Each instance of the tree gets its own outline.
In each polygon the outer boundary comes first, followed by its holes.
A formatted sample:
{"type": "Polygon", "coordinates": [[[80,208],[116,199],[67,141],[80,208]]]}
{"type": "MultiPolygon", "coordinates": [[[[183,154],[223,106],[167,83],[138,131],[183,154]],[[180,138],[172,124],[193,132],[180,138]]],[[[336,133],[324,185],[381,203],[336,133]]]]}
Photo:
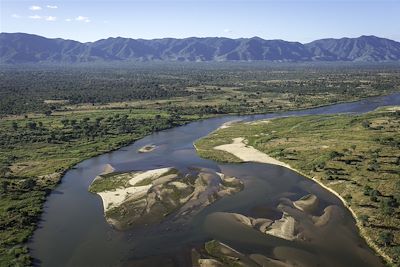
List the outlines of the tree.
{"type": "Polygon", "coordinates": [[[364,188],[364,195],[369,196],[370,196],[372,191],[373,191],[373,187],[372,189],[369,185],[366,185],[364,188]]]}
{"type": "Polygon", "coordinates": [[[380,207],[384,214],[388,215],[392,215],[394,212],[394,208],[398,207],[397,199],[392,196],[391,197],[383,199],[380,203],[380,207]]]}
{"type": "Polygon", "coordinates": [[[21,188],[25,190],[29,190],[34,189],[32,188],[36,185],[36,181],[35,180],[31,178],[27,178],[27,179],[22,180],[20,186],[21,188]]]}
{"type": "Polygon", "coordinates": [[[335,151],[331,151],[329,154],[330,159],[333,159],[339,157],[343,157],[344,155],[345,154],[335,151]]]}
{"type": "Polygon", "coordinates": [[[65,128],[69,123],[69,119],[62,119],[61,122],[65,128]]]}
{"type": "Polygon", "coordinates": [[[12,126],[13,130],[17,130],[18,129],[18,125],[17,122],[12,122],[12,126]]]}
{"type": "Polygon", "coordinates": [[[37,128],[37,124],[35,122],[31,121],[30,120],[27,124],[27,127],[32,130],[35,130],[37,128]]]}
{"type": "Polygon", "coordinates": [[[53,113],[52,112],[51,110],[47,110],[43,113],[47,116],[49,116],[53,113]]]}
{"type": "Polygon", "coordinates": [[[393,233],[392,233],[388,231],[384,232],[383,231],[380,235],[380,239],[383,244],[385,247],[391,245],[394,239],[394,237],[393,233]]]}
{"type": "Polygon", "coordinates": [[[371,124],[368,120],[364,120],[362,123],[362,126],[365,128],[370,128],[370,124],[371,124]]]}
{"type": "Polygon", "coordinates": [[[360,220],[363,226],[366,226],[369,220],[369,216],[364,214],[359,216],[359,220],[360,220]]]}
{"type": "Polygon", "coordinates": [[[350,194],[346,194],[344,197],[344,198],[349,205],[350,205],[352,200],[352,196],[350,194]]]}
{"type": "Polygon", "coordinates": [[[103,118],[105,117],[97,117],[96,120],[96,125],[100,125],[100,122],[105,119],[103,118]]]}

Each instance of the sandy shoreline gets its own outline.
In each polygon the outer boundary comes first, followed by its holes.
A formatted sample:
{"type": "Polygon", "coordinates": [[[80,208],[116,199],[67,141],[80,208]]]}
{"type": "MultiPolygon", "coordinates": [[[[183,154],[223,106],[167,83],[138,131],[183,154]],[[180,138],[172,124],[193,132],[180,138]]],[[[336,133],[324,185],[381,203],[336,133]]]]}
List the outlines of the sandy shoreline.
{"type": "Polygon", "coordinates": [[[245,145],[245,139],[241,137],[233,138],[233,143],[229,144],[221,145],[213,148],[215,149],[224,151],[229,153],[244,161],[248,161],[264,163],[272,164],[281,166],[286,167],[292,169],[289,165],[273,158],[251,146],[245,145]]]}
{"type": "Polygon", "coordinates": [[[233,120],[223,123],[219,128],[218,126],[217,130],[222,129],[228,128],[232,126],[232,124],[237,123],[235,122],[239,122],[242,120],[238,119],[237,120],[233,120]]]}

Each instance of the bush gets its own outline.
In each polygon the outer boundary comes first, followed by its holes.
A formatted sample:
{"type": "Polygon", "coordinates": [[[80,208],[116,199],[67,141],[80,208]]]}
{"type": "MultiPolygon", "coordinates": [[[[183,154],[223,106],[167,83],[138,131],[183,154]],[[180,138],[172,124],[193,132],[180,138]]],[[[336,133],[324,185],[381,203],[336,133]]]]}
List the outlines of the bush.
{"type": "Polygon", "coordinates": [[[385,247],[390,245],[392,244],[394,240],[394,236],[393,233],[392,233],[388,231],[384,232],[383,231],[380,235],[380,239],[382,243],[385,247]]]}
{"type": "Polygon", "coordinates": [[[367,225],[367,224],[369,220],[369,216],[364,214],[360,216],[359,215],[359,220],[360,220],[363,226],[367,225]]]}

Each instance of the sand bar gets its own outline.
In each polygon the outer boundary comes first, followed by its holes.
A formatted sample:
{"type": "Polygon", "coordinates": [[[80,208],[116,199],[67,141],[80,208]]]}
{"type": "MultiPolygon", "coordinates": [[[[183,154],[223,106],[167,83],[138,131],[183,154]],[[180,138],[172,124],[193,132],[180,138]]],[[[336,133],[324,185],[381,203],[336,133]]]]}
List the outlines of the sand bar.
{"type": "Polygon", "coordinates": [[[248,161],[264,163],[272,164],[286,167],[291,169],[291,167],[287,164],[275,159],[260,151],[251,146],[246,145],[244,142],[245,138],[239,137],[233,139],[233,143],[229,144],[221,145],[213,148],[215,149],[224,151],[232,154],[240,159],[244,161],[248,161]]]}

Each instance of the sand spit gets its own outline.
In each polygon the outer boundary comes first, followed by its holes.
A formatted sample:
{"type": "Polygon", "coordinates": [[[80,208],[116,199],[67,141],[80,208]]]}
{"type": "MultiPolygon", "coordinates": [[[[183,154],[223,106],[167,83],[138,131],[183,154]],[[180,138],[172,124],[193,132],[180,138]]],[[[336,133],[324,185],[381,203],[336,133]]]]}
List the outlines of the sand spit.
{"type": "Polygon", "coordinates": [[[385,108],[385,110],[394,112],[399,111],[400,111],[400,106],[391,106],[393,107],[389,107],[385,108]]]}
{"type": "Polygon", "coordinates": [[[106,164],[104,168],[102,173],[100,174],[106,174],[111,173],[115,171],[114,167],[110,164],[106,164]]]}
{"type": "Polygon", "coordinates": [[[300,210],[310,213],[318,207],[318,202],[319,204],[318,198],[314,195],[310,194],[298,200],[293,202],[293,205],[300,210]]]}
{"type": "Polygon", "coordinates": [[[294,218],[284,213],[281,219],[273,221],[269,219],[263,218],[253,218],[238,214],[234,213],[228,216],[232,216],[236,220],[247,226],[257,229],[261,232],[267,234],[271,235],[288,240],[295,240],[295,222],[294,218]]]}
{"type": "Polygon", "coordinates": [[[288,240],[294,240],[295,238],[295,219],[287,214],[284,213],[281,219],[274,221],[265,233],[268,234],[288,240]]]}
{"type": "Polygon", "coordinates": [[[253,125],[268,124],[272,122],[271,119],[266,119],[264,120],[258,120],[256,121],[246,122],[246,124],[253,125]]]}
{"type": "Polygon", "coordinates": [[[241,121],[239,118],[238,120],[234,120],[223,123],[217,130],[221,129],[225,129],[231,127],[232,124],[237,122],[241,121]]]}
{"type": "Polygon", "coordinates": [[[240,159],[244,161],[248,161],[264,163],[272,164],[286,167],[291,168],[289,165],[282,162],[271,157],[252,147],[245,144],[245,139],[241,137],[233,138],[233,143],[229,144],[221,145],[213,148],[215,149],[224,151],[232,154],[240,159]]]}
{"type": "Polygon", "coordinates": [[[275,236],[283,239],[290,240],[294,240],[296,237],[295,232],[295,228],[296,222],[294,218],[288,214],[284,213],[281,219],[275,221],[270,219],[264,218],[254,218],[235,213],[231,213],[219,212],[218,215],[223,220],[231,221],[233,220],[238,222],[242,224],[255,229],[265,234],[275,236]]]}

